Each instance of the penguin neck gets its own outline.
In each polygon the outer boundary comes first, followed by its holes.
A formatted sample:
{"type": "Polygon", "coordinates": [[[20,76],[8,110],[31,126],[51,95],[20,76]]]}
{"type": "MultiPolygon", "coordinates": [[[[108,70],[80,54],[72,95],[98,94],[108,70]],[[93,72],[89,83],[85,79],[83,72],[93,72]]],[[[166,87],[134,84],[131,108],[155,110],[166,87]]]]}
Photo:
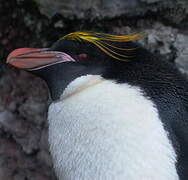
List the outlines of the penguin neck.
{"type": "MultiPolygon", "coordinates": [[[[68,86],[68,85],[76,79],[83,76],[90,75],[101,75],[103,70],[102,69],[101,67],[95,68],[97,67],[89,67],[84,65],[73,63],[68,63],[66,64],[60,64],[52,66],[32,72],[34,74],[40,77],[47,83],[50,93],[52,100],[52,101],[56,101],[60,99],[64,91],[68,86]]],[[[89,83],[89,79],[88,81],[82,82],[80,85],[76,84],[78,85],[78,89],[80,89],[83,84],[84,87],[84,85],[88,86],[85,84],[89,83]]]]}
{"type": "Polygon", "coordinates": [[[74,96],[76,96],[76,95],[84,92],[91,88],[92,88],[98,85],[99,84],[100,84],[105,80],[99,75],[85,75],[80,77],[79,77],[72,81],[65,89],[63,93],[60,98],[60,100],[65,100],[74,96]]]}

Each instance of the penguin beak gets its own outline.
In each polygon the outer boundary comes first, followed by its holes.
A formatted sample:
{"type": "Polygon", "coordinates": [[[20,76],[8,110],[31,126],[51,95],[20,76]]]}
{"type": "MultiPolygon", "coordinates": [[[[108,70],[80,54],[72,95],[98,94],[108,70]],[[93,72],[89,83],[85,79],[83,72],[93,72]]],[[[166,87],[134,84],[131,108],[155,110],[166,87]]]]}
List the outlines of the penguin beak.
{"type": "Polygon", "coordinates": [[[50,49],[46,48],[39,49],[35,48],[21,48],[13,51],[9,54],[7,58],[6,63],[11,65],[17,68],[21,69],[30,70],[30,71],[44,68],[45,67],[56,64],[66,62],[75,62],[75,61],[72,57],[67,54],[63,52],[55,51],[50,51],[50,49]]]}

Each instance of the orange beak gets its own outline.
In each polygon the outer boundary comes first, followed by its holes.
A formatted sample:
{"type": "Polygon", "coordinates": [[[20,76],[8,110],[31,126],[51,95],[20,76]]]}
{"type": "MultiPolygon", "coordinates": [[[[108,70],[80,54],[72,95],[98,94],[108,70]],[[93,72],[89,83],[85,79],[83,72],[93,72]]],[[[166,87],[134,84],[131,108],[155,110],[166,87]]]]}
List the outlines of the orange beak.
{"type": "Polygon", "coordinates": [[[35,48],[21,48],[13,51],[8,55],[6,63],[7,63],[17,68],[28,70],[30,70],[30,71],[39,69],[52,65],[65,62],[71,62],[69,61],[75,62],[75,61],[72,57],[65,53],[57,51],[50,51],[50,49],[46,48],[39,49],[35,48]]]}

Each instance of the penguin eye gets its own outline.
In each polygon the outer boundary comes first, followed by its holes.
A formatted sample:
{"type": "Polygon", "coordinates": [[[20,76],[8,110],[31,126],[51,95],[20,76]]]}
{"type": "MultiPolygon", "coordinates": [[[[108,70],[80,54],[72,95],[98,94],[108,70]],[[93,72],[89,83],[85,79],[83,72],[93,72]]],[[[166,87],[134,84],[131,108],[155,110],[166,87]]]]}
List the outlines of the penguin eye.
{"type": "Polygon", "coordinates": [[[88,57],[88,55],[84,53],[80,54],[74,57],[75,60],[78,61],[83,61],[87,59],[88,57]]]}

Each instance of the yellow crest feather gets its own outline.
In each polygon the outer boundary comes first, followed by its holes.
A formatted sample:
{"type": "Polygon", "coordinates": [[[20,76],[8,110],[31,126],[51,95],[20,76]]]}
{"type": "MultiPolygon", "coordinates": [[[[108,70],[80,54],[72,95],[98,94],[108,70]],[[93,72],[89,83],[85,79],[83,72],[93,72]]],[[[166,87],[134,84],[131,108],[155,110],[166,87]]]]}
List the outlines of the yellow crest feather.
{"type": "Polygon", "coordinates": [[[110,56],[116,59],[121,60],[126,60],[124,59],[131,57],[122,53],[116,52],[119,51],[124,51],[133,50],[136,48],[121,48],[113,45],[108,42],[129,42],[134,41],[140,39],[144,37],[144,34],[142,33],[135,34],[129,35],[114,35],[102,33],[83,32],[75,32],[68,34],[61,38],[61,39],[65,39],[81,41],[87,41],[95,45],[96,46],[105,53],[110,56]]]}

